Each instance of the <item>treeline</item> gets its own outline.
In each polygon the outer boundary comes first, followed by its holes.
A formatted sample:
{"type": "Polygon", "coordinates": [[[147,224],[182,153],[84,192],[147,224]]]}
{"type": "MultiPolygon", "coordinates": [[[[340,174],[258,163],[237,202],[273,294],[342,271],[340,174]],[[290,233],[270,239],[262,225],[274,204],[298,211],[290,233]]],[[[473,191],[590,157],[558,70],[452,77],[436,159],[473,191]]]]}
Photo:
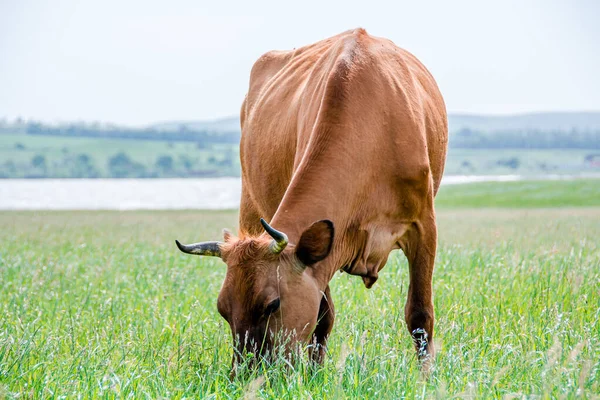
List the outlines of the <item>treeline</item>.
{"type": "Polygon", "coordinates": [[[468,128],[464,128],[450,134],[449,147],[460,149],[471,149],[475,148],[488,149],[600,149],[600,130],[580,130],[576,129],[568,130],[552,130],[548,131],[534,130],[506,130],[486,132],[473,130],[468,128]]]}
{"type": "MultiPolygon", "coordinates": [[[[238,144],[240,139],[240,131],[235,129],[227,130],[216,130],[192,128],[185,124],[175,124],[166,129],[158,129],[154,127],[142,128],[129,128],[110,124],[88,123],[75,123],[55,125],[50,125],[35,121],[16,120],[13,124],[4,120],[0,120],[0,133],[22,133],[30,135],[40,135],[64,137],[79,137],[125,139],[152,140],[175,142],[181,141],[208,144],[238,144]]],[[[583,129],[579,128],[547,130],[535,129],[519,129],[489,130],[475,129],[467,126],[459,129],[451,130],[449,147],[460,149],[480,148],[497,149],[511,148],[516,149],[600,149],[600,129],[593,128],[583,129]]]]}
{"type": "Polygon", "coordinates": [[[179,125],[176,129],[168,130],[162,130],[151,128],[142,128],[138,129],[107,125],[82,124],[48,125],[36,122],[30,122],[25,125],[25,133],[31,135],[40,135],[70,137],[81,137],[123,139],[174,141],[186,141],[204,143],[226,143],[233,144],[239,142],[240,135],[239,131],[216,132],[207,130],[190,129],[183,125],[179,125]]]}
{"type": "MultiPolygon", "coordinates": [[[[482,148],[497,149],[501,148],[526,149],[557,149],[561,148],[582,149],[600,149],[600,130],[580,130],[576,129],[568,130],[513,130],[481,131],[468,128],[464,128],[450,134],[450,141],[449,145],[453,148],[482,148]]],[[[208,144],[212,143],[237,144],[240,139],[240,131],[214,131],[194,129],[190,129],[184,125],[179,125],[176,129],[168,130],[161,130],[150,128],[136,129],[113,126],[100,126],[77,124],[54,126],[37,123],[27,123],[24,130],[26,134],[69,137],[82,137],[124,139],[155,140],[175,142],[182,141],[208,144]]]]}

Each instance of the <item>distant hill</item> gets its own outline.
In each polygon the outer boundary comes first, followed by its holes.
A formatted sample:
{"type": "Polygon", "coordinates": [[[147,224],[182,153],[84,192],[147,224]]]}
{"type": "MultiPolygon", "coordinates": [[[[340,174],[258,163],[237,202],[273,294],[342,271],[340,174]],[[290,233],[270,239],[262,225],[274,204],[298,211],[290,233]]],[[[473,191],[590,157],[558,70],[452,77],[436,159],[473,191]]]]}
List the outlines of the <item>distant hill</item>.
{"type": "Polygon", "coordinates": [[[208,131],[216,133],[240,131],[240,124],[239,117],[235,116],[205,121],[174,121],[158,123],[149,126],[148,128],[164,131],[178,131],[183,125],[187,130],[196,131],[208,131]]]}
{"type": "MultiPolygon", "coordinates": [[[[450,134],[449,147],[454,148],[472,149],[476,148],[567,149],[600,149],[600,112],[541,112],[507,116],[453,114],[449,116],[450,134]]],[[[41,136],[84,137],[122,139],[195,142],[201,146],[223,143],[238,145],[240,138],[240,125],[238,117],[234,116],[206,121],[170,121],[158,123],[149,126],[134,128],[109,124],[87,123],[83,122],[56,124],[46,124],[34,121],[9,123],[0,121],[0,133],[12,134],[16,133],[41,136]]]]}
{"type": "MultiPolygon", "coordinates": [[[[491,115],[449,114],[449,120],[450,132],[453,133],[465,129],[489,133],[496,131],[513,131],[517,130],[526,131],[536,130],[541,131],[566,131],[577,130],[581,131],[592,130],[600,130],[600,112],[541,112],[513,115],[491,115]]],[[[239,117],[233,116],[216,120],[204,121],[185,121],[157,123],[148,127],[166,131],[177,130],[182,126],[189,130],[206,130],[214,133],[240,131],[239,117]]]]}
{"type": "Polygon", "coordinates": [[[540,112],[523,114],[498,116],[484,115],[454,114],[449,115],[449,124],[451,133],[463,129],[467,129],[484,132],[522,130],[557,131],[566,131],[577,130],[581,131],[590,130],[600,130],[600,112],[540,112]]]}
{"type": "MultiPolygon", "coordinates": [[[[55,124],[19,120],[12,122],[0,119],[0,178],[143,178],[233,176],[240,176],[239,152],[240,130],[238,116],[205,121],[168,121],[144,127],[132,127],[109,124],[78,122],[55,124]]],[[[600,167],[597,162],[600,152],[600,112],[556,113],[536,113],[508,116],[494,116],[453,114],[449,116],[450,124],[449,154],[446,171],[451,174],[544,174],[597,172],[600,167]]]]}

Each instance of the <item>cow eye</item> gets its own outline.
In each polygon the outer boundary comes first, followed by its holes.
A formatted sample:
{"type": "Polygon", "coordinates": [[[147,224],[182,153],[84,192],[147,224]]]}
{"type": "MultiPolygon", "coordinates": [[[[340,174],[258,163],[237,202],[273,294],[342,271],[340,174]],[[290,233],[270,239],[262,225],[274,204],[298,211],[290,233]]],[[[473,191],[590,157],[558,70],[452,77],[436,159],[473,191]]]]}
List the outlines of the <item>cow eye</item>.
{"type": "Polygon", "coordinates": [[[280,305],[280,300],[278,297],[277,299],[268,304],[265,310],[265,315],[268,316],[275,312],[279,309],[280,305]]]}

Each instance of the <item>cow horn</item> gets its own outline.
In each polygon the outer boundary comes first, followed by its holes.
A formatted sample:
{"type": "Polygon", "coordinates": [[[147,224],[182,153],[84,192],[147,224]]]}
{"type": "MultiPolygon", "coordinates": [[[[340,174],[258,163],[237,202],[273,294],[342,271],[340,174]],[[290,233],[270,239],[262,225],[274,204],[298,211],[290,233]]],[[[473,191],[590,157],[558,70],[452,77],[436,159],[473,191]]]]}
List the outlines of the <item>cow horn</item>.
{"type": "Polygon", "coordinates": [[[280,253],[284,250],[288,243],[288,238],[286,234],[282,232],[278,231],[270,226],[265,220],[261,218],[260,221],[262,225],[266,231],[273,239],[270,247],[272,252],[276,254],[280,253]]]}
{"type": "Polygon", "coordinates": [[[182,244],[177,240],[175,240],[176,244],[180,251],[190,254],[197,255],[210,256],[221,257],[221,253],[220,246],[221,242],[215,241],[202,242],[188,245],[182,244]]]}

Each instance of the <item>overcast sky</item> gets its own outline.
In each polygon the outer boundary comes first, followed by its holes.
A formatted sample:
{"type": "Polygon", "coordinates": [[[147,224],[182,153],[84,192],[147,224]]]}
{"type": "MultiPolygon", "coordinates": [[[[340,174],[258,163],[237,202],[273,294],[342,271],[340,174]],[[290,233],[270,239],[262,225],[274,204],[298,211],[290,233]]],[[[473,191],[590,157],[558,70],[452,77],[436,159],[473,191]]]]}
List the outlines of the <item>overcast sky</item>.
{"type": "Polygon", "coordinates": [[[175,0],[158,2],[119,0],[85,1],[64,0],[58,1],[0,0],[0,117],[36,119],[47,121],[92,120],[140,125],[159,121],[210,119],[237,114],[247,88],[250,68],[257,57],[269,50],[299,47],[355,27],[364,27],[370,34],[386,37],[415,54],[430,70],[438,82],[450,112],[501,114],[551,110],[600,110],[600,1],[591,0],[411,1],[343,1],[307,0],[288,2],[175,0]]]}

